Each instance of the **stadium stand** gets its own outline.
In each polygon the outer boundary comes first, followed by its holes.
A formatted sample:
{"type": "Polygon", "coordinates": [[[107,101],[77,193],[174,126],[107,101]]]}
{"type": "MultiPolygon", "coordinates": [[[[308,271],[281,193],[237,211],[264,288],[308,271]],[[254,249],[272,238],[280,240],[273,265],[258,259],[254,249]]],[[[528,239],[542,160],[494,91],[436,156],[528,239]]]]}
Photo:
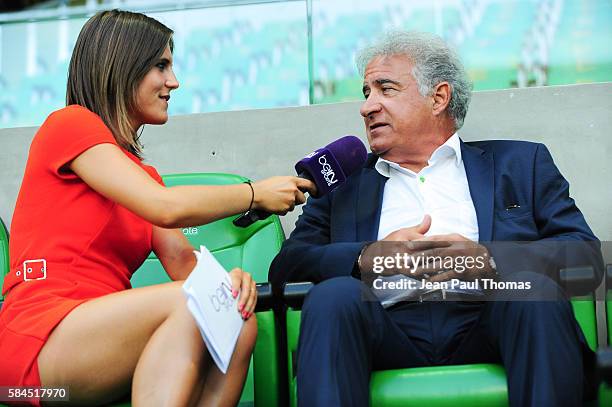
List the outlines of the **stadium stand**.
{"type": "MultiPolygon", "coordinates": [[[[359,87],[343,85],[359,82],[353,63],[354,51],[384,30],[394,27],[437,32],[458,48],[477,90],[612,80],[612,53],[606,43],[612,32],[612,4],[605,0],[580,1],[560,0],[497,1],[467,0],[440,3],[383,1],[374,3],[358,2],[354,8],[350,2],[340,0],[335,2],[313,2],[312,24],[314,104],[360,99],[359,87]]],[[[241,16],[232,19],[223,25],[202,24],[186,28],[176,27],[175,65],[182,89],[174,95],[170,115],[217,111],[309,104],[308,42],[306,17],[280,16],[275,20],[241,16]]],[[[2,54],[0,109],[0,123],[6,127],[40,124],[48,111],[64,105],[67,60],[49,38],[71,45],[84,19],[69,19],[69,32],[64,20],[30,23],[37,27],[36,67],[33,74],[26,69],[5,69],[8,64],[27,67],[29,63],[26,25],[22,23],[3,23],[3,37],[20,38],[5,44],[2,54]],[[41,101],[45,101],[44,108],[36,108],[41,101]]],[[[178,11],[187,19],[187,13],[205,17],[206,9],[178,11]]]]}

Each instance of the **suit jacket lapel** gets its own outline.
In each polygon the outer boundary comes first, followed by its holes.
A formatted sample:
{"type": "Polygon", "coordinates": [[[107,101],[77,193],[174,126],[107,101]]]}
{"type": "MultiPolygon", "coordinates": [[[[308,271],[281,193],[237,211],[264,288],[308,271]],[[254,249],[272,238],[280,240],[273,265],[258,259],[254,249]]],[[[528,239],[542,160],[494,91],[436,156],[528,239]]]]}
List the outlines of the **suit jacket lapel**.
{"type": "Polygon", "coordinates": [[[367,165],[363,168],[356,199],[356,227],[357,241],[369,241],[377,239],[378,227],[380,219],[383,195],[384,191],[384,185],[388,178],[384,177],[373,168],[373,165],[376,161],[377,157],[371,157],[367,165]]]}
{"type": "Polygon", "coordinates": [[[461,140],[461,146],[462,158],[464,165],[471,195],[476,212],[479,231],[479,241],[491,241],[493,233],[494,183],[494,163],[492,154],[477,147],[468,145],[461,140]]]}

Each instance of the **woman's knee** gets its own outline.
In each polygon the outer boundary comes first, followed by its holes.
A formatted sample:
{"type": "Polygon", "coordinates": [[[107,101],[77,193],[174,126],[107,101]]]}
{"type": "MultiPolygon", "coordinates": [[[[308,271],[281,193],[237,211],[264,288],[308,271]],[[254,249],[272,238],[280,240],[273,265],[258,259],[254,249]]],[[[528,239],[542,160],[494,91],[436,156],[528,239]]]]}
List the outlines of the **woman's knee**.
{"type": "Polygon", "coordinates": [[[187,305],[187,300],[183,291],[183,285],[184,281],[174,281],[167,284],[167,292],[160,298],[160,302],[164,303],[165,318],[167,319],[174,314],[187,315],[192,315],[187,305]]]}

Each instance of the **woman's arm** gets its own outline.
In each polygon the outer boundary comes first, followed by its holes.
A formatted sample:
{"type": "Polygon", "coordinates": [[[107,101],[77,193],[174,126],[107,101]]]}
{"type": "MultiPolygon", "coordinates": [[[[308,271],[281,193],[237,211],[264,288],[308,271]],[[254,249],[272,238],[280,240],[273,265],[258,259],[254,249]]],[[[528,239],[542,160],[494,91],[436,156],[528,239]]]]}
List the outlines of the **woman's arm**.
{"type": "Polygon", "coordinates": [[[196,258],[194,254],[194,249],[180,229],[165,229],[157,226],[153,226],[152,239],[152,247],[153,251],[161,263],[168,276],[174,281],[186,279],[194,268],[196,264],[196,258]]]}
{"type": "MultiPolygon", "coordinates": [[[[153,226],[152,243],[153,250],[160,261],[166,272],[172,280],[185,280],[194,268],[196,264],[196,258],[193,252],[193,248],[180,229],[166,229],[153,226]]],[[[254,313],[257,300],[256,284],[249,273],[245,272],[239,268],[234,268],[229,274],[234,292],[234,298],[239,294],[237,307],[243,318],[247,319],[254,313]]]]}
{"type": "MultiPolygon", "coordinates": [[[[251,191],[249,185],[243,184],[220,186],[179,186],[167,188],[160,185],[116,146],[111,144],[98,144],[83,152],[69,164],[70,169],[92,188],[102,195],[120,204],[155,225],[167,228],[173,228],[205,224],[247,210],[251,201],[251,191]]],[[[304,193],[299,190],[311,190],[315,187],[310,181],[295,177],[286,177],[271,178],[252,184],[255,192],[253,208],[275,213],[284,214],[305,201],[304,193]]]]}

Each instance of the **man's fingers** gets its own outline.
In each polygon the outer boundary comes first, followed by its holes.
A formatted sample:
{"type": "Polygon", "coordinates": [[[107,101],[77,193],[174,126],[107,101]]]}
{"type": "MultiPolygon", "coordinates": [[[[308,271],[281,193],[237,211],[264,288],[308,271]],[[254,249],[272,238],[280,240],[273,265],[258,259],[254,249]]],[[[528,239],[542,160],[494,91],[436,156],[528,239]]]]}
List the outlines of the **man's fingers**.
{"type": "Polygon", "coordinates": [[[457,279],[461,279],[461,274],[454,270],[449,270],[444,272],[435,274],[435,275],[429,277],[427,281],[434,282],[438,282],[449,281],[449,280],[457,278],[457,279]]]}
{"type": "Polygon", "coordinates": [[[398,229],[386,236],[383,240],[388,241],[410,241],[424,238],[424,234],[430,230],[431,224],[431,216],[426,214],[420,224],[408,227],[398,229]]]}
{"type": "Polygon", "coordinates": [[[419,252],[418,255],[424,259],[421,261],[428,263],[439,262],[445,260],[450,257],[454,258],[458,256],[466,255],[465,249],[448,244],[448,245],[430,247],[419,252]]]}
{"type": "Polygon", "coordinates": [[[427,242],[446,241],[451,241],[450,237],[451,236],[446,234],[444,235],[435,235],[423,237],[424,238],[420,239],[418,240],[422,242],[427,242]]]}
{"type": "Polygon", "coordinates": [[[431,273],[431,270],[429,270],[420,266],[414,269],[410,269],[402,270],[402,274],[416,279],[420,279],[426,277],[427,272],[431,273]]]}
{"type": "Polygon", "coordinates": [[[426,214],[420,224],[413,227],[417,233],[424,235],[424,234],[428,232],[431,226],[431,224],[432,220],[430,215],[426,214]]]}
{"type": "Polygon", "coordinates": [[[424,237],[419,241],[438,241],[459,242],[470,242],[472,241],[459,234],[455,233],[451,234],[433,235],[425,237],[424,237]]]}
{"type": "Polygon", "coordinates": [[[413,240],[404,242],[406,248],[411,251],[415,252],[428,250],[429,249],[443,247],[447,247],[451,246],[451,243],[447,241],[423,240],[413,240]]]}

